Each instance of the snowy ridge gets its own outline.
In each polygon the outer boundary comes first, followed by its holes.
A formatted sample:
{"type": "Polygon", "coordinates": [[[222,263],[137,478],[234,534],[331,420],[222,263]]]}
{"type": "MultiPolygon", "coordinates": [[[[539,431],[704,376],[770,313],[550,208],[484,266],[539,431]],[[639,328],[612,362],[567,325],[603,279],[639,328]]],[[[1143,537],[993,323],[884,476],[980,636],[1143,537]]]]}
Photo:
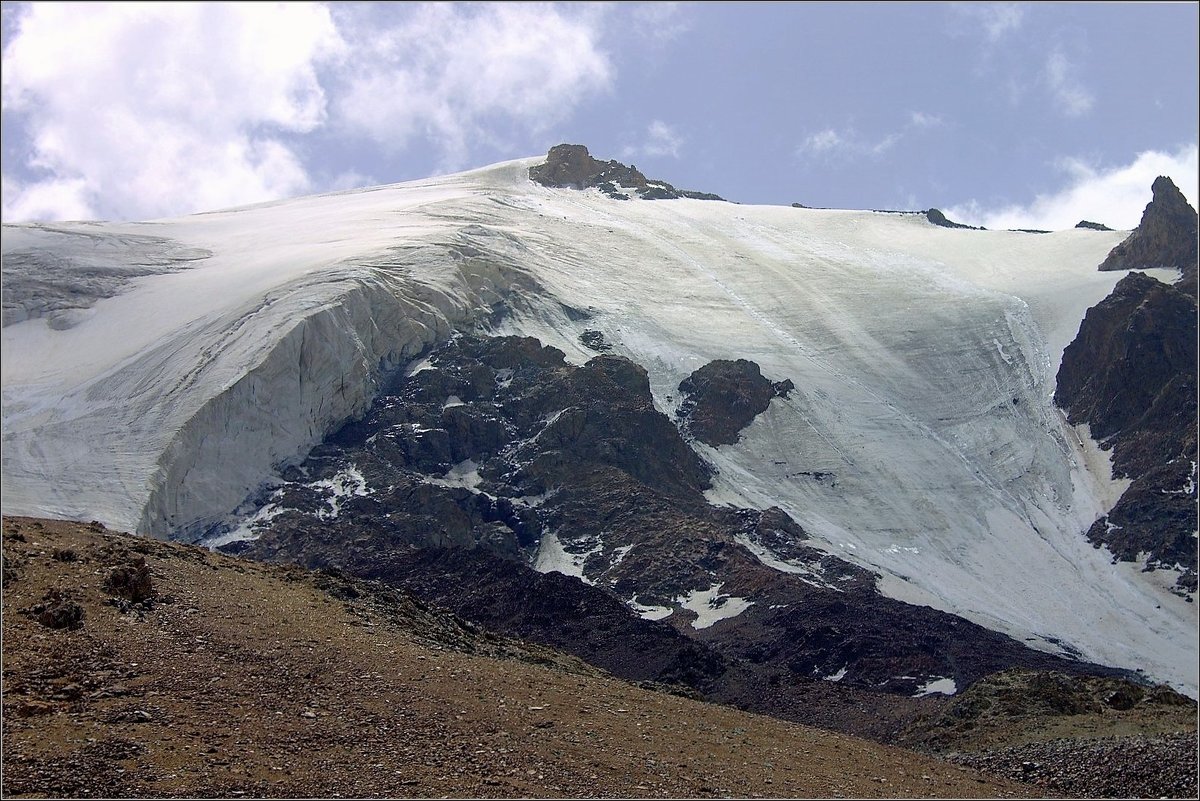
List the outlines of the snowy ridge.
{"type": "MultiPolygon", "coordinates": [[[[165,536],[194,538],[224,519],[284,464],[296,461],[335,427],[364,410],[384,378],[457,329],[488,320],[495,332],[535,336],[581,363],[594,355],[577,340],[584,329],[600,330],[615,351],[646,367],[659,408],[673,410],[682,378],[712,359],[752,359],[774,380],[791,379],[797,390],[771,404],[733,446],[697,449],[718,468],[710,500],[757,507],[780,506],[814,536],[809,544],[880,571],[886,594],[952,611],[1046,649],[1068,646],[1089,659],[1136,669],[1196,695],[1196,609],[1089,545],[1081,534],[1110,503],[1096,452],[1065,424],[1050,402],[1056,368],[1086,309],[1108,294],[1121,276],[1095,269],[1125,232],[1064,231],[1041,235],[939,228],[914,215],[747,206],[691,200],[615,202],[598,192],[546,189],[527,180],[530,158],[455,176],[140,224],[91,224],[92,236],[156,236],[175,252],[208,255],[170,273],[137,277],[61,331],[36,318],[3,329],[3,512],[83,519],[165,536]]],[[[62,237],[33,226],[4,226],[3,249],[55,248],[62,237]]],[[[576,557],[546,541],[543,569],[577,570],[576,557]]]]}

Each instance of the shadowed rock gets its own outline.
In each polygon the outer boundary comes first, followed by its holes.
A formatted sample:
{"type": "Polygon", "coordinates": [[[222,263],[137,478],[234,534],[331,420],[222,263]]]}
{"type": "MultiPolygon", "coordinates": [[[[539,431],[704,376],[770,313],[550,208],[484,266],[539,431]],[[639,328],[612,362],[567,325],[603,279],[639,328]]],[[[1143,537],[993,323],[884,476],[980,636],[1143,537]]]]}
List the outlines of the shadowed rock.
{"type": "Polygon", "coordinates": [[[759,414],[767,409],[773,396],[784,396],[795,387],[790,380],[774,383],[762,376],[759,366],[754,362],[743,359],[733,360],[715,360],[695,371],[679,385],[679,390],[687,396],[679,408],[678,415],[686,430],[699,440],[714,447],[737,442],[741,431],[759,414]]]}
{"type": "Polygon", "coordinates": [[[1184,568],[1178,586],[1194,591],[1196,586],[1196,551],[1193,533],[1196,529],[1197,389],[1196,298],[1137,271],[1123,277],[1109,296],[1088,311],[1075,340],[1066,348],[1057,378],[1055,403],[1066,411],[1070,424],[1088,423],[1092,436],[1113,452],[1113,474],[1134,480],[1115,506],[1087,531],[1090,541],[1106,545],[1118,558],[1132,562],[1148,552],[1150,566],[1184,568]]]}
{"type": "Polygon", "coordinates": [[[600,161],[591,156],[586,146],[574,144],[560,144],[551,148],[544,163],[529,168],[530,179],[546,187],[583,189],[598,188],[613,199],[627,200],[631,197],[619,189],[632,190],[633,194],[643,199],[654,200],[685,198],[707,200],[724,200],[716,194],[677,189],[664,181],[648,179],[634,165],[625,165],[614,160],[600,161]]]}
{"type": "Polygon", "coordinates": [[[1197,214],[1169,177],[1159,176],[1152,185],[1152,199],[1145,209],[1138,226],[1130,236],[1112,250],[1098,269],[1102,271],[1162,268],[1169,268],[1182,270],[1186,277],[1190,276],[1194,294],[1197,259],[1197,214]]]}

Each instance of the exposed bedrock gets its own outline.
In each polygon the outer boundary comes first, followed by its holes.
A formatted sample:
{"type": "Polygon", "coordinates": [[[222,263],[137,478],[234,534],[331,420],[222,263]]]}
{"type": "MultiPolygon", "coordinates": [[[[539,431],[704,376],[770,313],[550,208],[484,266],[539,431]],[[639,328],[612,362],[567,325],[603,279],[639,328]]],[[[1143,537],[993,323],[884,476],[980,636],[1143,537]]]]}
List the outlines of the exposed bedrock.
{"type": "MultiPolygon", "coordinates": [[[[599,355],[580,367],[566,362],[561,351],[522,337],[486,338],[463,335],[439,346],[387,389],[362,418],[346,425],[285,476],[286,484],[266,497],[244,540],[221,546],[256,558],[332,567],[409,587],[420,596],[497,630],[560,647],[628,678],[677,683],[717,699],[782,716],[883,736],[927,687],[961,687],[999,668],[1015,665],[1073,670],[1104,670],[1046,654],[947,613],[882,597],[875,589],[876,574],[814,547],[803,528],[781,509],[754,510],[712,506],[704,498],[710,471],[667,416],[655,408],[644,368],[620,356],[599,355]]],[[[747,361],[730,374],[758,374],[747,361]]],[[[766,387],[765,402],[779,389],[758,375],[766,387]]]]}
{"type": "Polygon", "coordinates": [[[575,144],[560,144],[550,148],[545,163],[530,167],[529,174],[531,180],[548,187],[581,189],[595,187],[613,199],[628,200],[630,195],[620,190],[628,190],[632,195],[648,200],[657,200],[685,198],[707,200],[724,200],[715,194],[679,189],[664,181],[646,178],[635,166],[623,164],[614,160],[600,161],[591,156],[586,146],[575,144]]]}
{"type": "Polygon", "coordinates": [[[795,387],[790,380],[773,382],[763,376],[757,363],[744,359],[732,360],[715,360],[698,369],[680,383],[679,388],[685,397],[677,413],[685,429],[698,440],[714,447],[737,442],[740,431],[752,422],[756,416],[767,409],[772,398],[786,395],[795,387]]]}
{"type": "Polygon", "coordinates": [[[1149,567],[1182,568],[1179,589],[1196,591],[1196,577],[1197,343],[1197,303],[1193,296],[1135,271],[1122,279],[1109,296],[1088,311],[1075,340],[1066,348],[1058,375],[1055,403],[1066,410],[1071,424],[1088,423],[1091,433],[1105,449],[1112,449],[1113,475],[1133,481],[1113,508],[1089,529],[1088,538],[1098,545],[1103,543],[1121,560],[1132,561],[1148,554],[1149,567]]]}
{"type": "Polygon", "coordinates": [[[1100,266],[1101,271],[1114,270],[1170,268],[1182,270],[1186,279],[1190,278],[1191,294],[1195,295],[1195,280],[1197,265],[1197,214],[1169,177],[1159,176],[1152,184],[1152,199],[1145,209],[1139,225],[1129,237],[1114,248],[1100,266]]]}
{"type": "MultiPolygon", "coordinates": [[[[283,316],[255,330],[281,331],[257,365],[240,373],[224,390],[212,395],[181,424],[162,451],[137,531],[176,539],[195,539],[224,524],[237,507],[286,467],[297,463],[348,420],[363,416],[381,389],[399,369],[432,344],[447,338],[456,327],[493,319],[509,305],[523,302],[512,295],[536,296],[537,285],[522,269],[452,250],[445,260],[457,272],[457,287],[439,288],[381,272],[352,280],[345,290],[295,319],[283,316]]],[[[159,409],[169,409],[187,386],[182,384],[157,402],[159,409]]],[[[203,368],[216,372],[231,369],[218,361],[203,368]]],[[[195,383],[211,380],[188,376],[195,383]]],[[[254,327],[237,325],[235,331],[254,327]]]]}

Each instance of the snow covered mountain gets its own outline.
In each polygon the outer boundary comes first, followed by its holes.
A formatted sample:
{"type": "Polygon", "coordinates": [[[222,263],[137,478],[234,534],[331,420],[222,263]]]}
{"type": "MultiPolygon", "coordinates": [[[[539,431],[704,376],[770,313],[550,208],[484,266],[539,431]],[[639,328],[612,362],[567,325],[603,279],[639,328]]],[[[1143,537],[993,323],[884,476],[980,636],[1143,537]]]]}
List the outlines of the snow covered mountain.
{"type": "MultiPolygon", "coordinates": [[[[1043,234],[935,227],[921,214],[747,206],[684,196],[668,200],[619,200],[606,188],[549,188],[529,180],[539,156],[446,177],[150,222],[4,225],[3,513],[90,520],[161,537],[196,540],[221,534],[259,510],[249,502],[347,422],[361,417],[397,373],[412,373],[427,350],[460,330],[535,337],[580,365],[595,356],[589,336],[645,369],[655,407],[674,419],[684,399],[679,384],[712,360],[752,360],[772,382],[793,382],[729,444],[691,444],[713,470],[709,502],[753,509],[780,508],[809,534],[807,544],[880,575],[877,586],[888,597],[951,612],[1041,649],[1130,669],[1197,695],[1197,605],[1171,592],[1172,571],[1142,572],[1082,536],[1114,504],[1129,482],[1112,480],[1108,454],[1054,406],[1055,374],[1087,311],[1110,293],[1122,275],[1095,269],[1128,233],[1080,229],[1043,234]]],[[[720,588],[699,587],[679,605],[733,614],[738,604],[716,603],[720,588]]],[[[539,558],[542,568],[581,569],[545,537],[539,558]]],[[[784,573],[796,568],[767,548],[754,555],[784,573]]],[[[469,490],[468,464],[451,477],[469,490]]]]}

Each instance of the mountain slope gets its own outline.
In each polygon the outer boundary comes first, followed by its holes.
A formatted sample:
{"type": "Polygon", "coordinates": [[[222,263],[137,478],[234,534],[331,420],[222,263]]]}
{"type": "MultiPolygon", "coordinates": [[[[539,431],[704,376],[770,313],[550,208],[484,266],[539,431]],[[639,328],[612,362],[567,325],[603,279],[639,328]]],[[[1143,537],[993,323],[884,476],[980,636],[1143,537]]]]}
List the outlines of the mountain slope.
{"type": "Polygon", "coordinates": [[[371,583],[230,559],[201,549],[107,532],[96,526],[10,518],[4,522],[4,796],[261,797],[514,797],[1012,797],[1037,791],[914,753],[631,686],[551,651],[500,639],[371,583]],[[142,563],[150,579],[146,596],[134,602],[114,590],[108,576],[142,563]],[[78,627],[47,628],[30,609],[71,603],[83,613],[78,627]]]}
{"type": "Polygon", "coordinates": [[[1196,692],[1196,609],[1123,564],[1113,566],[1080,535],[1109,503],[1108,466],[1078,440],[1050,401],[1057,365],[1085,310],[1109,293],[1119,276],[1094,270],[1123,234],[1080,230],[1041,235],[939,228],[914,215],[743,206],[695,199],[615,201],[600,191],[545,188],[528,180],[529,159],[444,178],[142,224],[4,226],[5,274],[37,271],[26,252],[61,252],[63,235],[109,247],[130,237],[159,237],[165,252],[212,253],[184,269],[132,279],[124,291],[52,326],[31,318],[4,327],[4,511],[103,521],[161,536],[196,538],[239,520],[238,507],[345,422],[361,416],[392,373],[458,329],[537,337],[579,364],[594,355],[578,336],[598,331],[614,352],[645,368],[655,407],[673,417],[683,380],[711,360],[753,360],[772,381],[791,381],[796,389],[776,399],[729,445],[694,447],[716,471],[708,501],[784,511],[811,536],[810,545],[880,575],[884,593],[958,614],[1036,646],[1132,669],[1196,692]]]}

